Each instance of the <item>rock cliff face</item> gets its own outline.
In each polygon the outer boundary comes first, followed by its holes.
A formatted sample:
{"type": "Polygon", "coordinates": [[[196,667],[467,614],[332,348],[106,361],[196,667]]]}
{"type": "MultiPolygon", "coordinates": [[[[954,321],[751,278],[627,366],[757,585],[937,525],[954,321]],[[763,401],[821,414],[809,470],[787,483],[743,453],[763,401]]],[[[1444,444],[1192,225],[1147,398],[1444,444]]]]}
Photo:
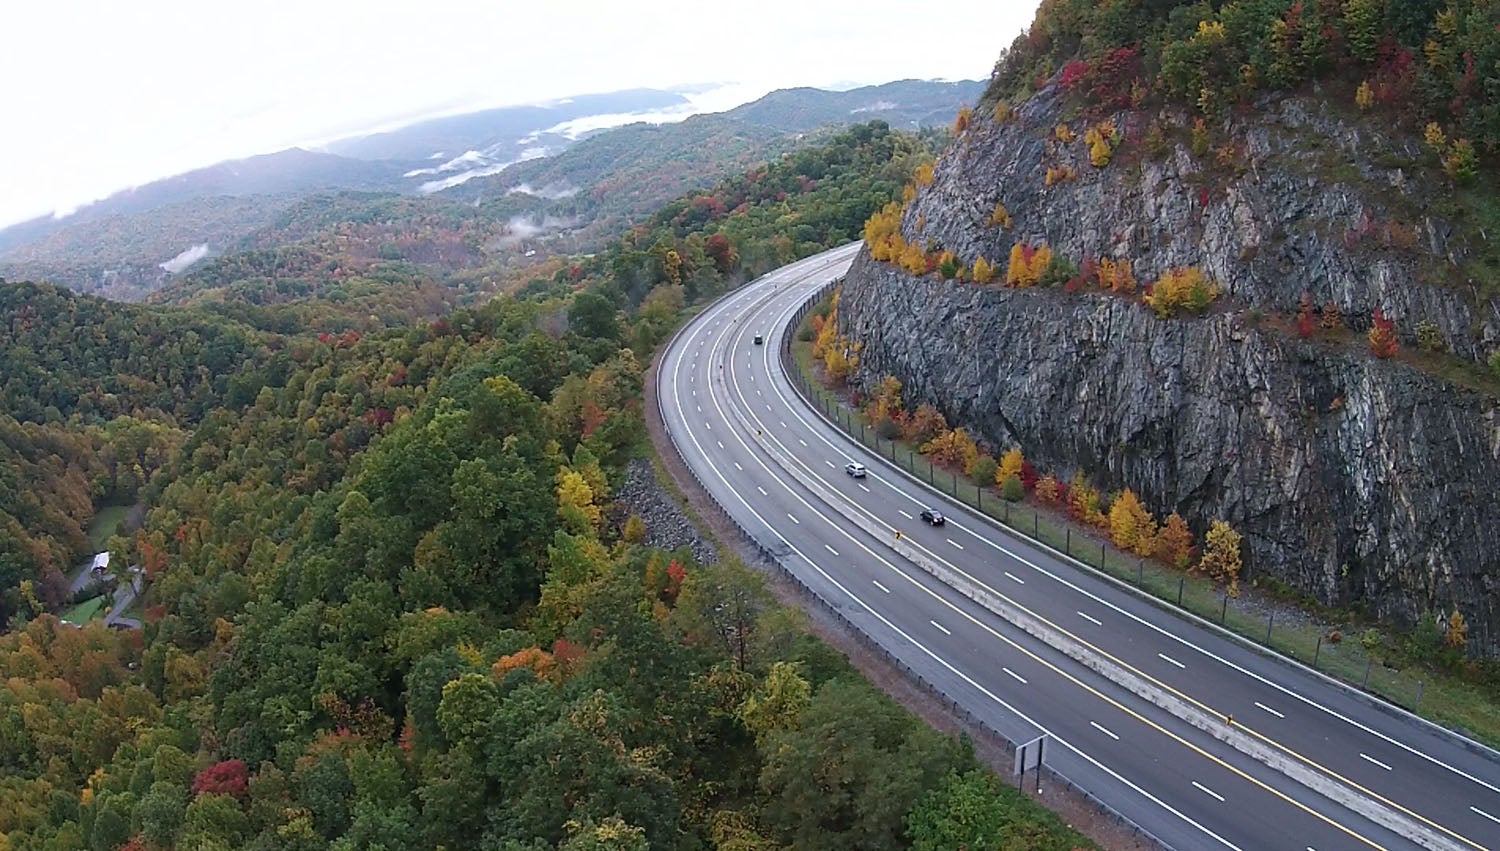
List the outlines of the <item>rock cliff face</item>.
{"type": "Polygon", "coordinates": [[[1467,283],[1442,288],[1417,280],[1435,267],[1462,265],[1467,248],[1445,223],[1418,213],[1417,191],[1399,170],[1347,165],[1345,183],[1316,176],[1346,146],[1384,146],[1291,100],[1235,136],[1243,147],[1241,175],[1210,179],[1184,147],[1099,170],[1089,164],[1083,140],[1061,146],[1051,132],[1063,113],[1055,94],[1044,91],[1003,124],[981,119],[954,143],[903,219],[905,237],[941,245],[971,264],[980,255],[1002,266],[1014,241],[1045,242],[1074,262],[1093,257],[1129,258],[1143,283],[1169,267],[1197,265],[1218,280],[1225,296],[1204,316],[1161,320],[1134,300],[1105,293],[1038,288],[1020,290],[908,275],[863,253],[846,279],[839,313],[844,331],[864,346],[855,381],[867,387],[887,373],[903,380],[908,403],[930,402],[998,448],[1016,444],[1039,466],[1065,475],[1080,469],[1105,488],[1132,487],[1157,514],[1179,509],[1200,533],[1212,517],[1228,518],[1246,537],[1247,576],[1270,574],[1330,604],[1356,604],[1401,624],[1456,605],[1470,620],[1471,649],[1494,654],[1500,646],[1500,504],[1491,496],[1500,477],[1500,404],[1489,395],[1453,385],[1400,361],[1376,361],[1354,335],[1303,341],[1278,323],[1256,323],[1254,311],[1294,313],[1304,290],[1320,305],[1331,300],[1358,331],[1378,306],[1395,318],[1408,346],[1418,321],[1431,323],[1461,360],[1482,361],[1500,340],[1497,307],[1467,283]],[[1388,240],[1371,251],[1362,238],[1401,216],[1414,245],[1388,240]],[[1079,180],[1044,187],[1048,165],[1074,167],[1079,180]],[[1007,207],[1015,224],[1009,231],[986,223],[997,201],[1007,207]],[[1308,149],[1309,138],[1321,138],[1327,150],[1308,149]]]}

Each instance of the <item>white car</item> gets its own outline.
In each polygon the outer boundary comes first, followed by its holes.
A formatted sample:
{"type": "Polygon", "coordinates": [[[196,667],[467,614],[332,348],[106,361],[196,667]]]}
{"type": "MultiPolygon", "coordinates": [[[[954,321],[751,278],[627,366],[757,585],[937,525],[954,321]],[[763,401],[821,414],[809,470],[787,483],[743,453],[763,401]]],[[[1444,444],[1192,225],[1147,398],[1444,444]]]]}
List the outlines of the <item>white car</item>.
{"type": "Polygon", "coordinates": [[[856,478],[862,478],[866,477],[867,471],[866,467],[862,463],[851,461],[845,465],[845,472],[850,476],[856,478]]]}

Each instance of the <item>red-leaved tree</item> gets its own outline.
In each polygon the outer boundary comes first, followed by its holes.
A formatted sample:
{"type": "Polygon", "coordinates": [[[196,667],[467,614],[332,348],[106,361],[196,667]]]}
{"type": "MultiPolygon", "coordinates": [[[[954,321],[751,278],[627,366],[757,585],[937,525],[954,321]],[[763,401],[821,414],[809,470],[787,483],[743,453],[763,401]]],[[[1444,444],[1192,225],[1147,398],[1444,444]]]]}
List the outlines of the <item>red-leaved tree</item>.
{"type": "Polygon", "coordinates": [[[194,795],[217,794],[242,799],[248,794],[248,770],[245,763],[238,759],[230,759],[215,764],[198,773],[192,781],[191,789],[194,795]]]}

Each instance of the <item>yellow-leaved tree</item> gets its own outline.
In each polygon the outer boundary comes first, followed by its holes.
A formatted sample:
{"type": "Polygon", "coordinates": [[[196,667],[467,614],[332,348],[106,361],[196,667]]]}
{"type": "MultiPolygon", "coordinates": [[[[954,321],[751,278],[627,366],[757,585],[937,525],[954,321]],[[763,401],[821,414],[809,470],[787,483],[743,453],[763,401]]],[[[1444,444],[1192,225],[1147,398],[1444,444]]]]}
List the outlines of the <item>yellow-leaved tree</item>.
{"type": "Polygon", "coordinates": [[[1006,283],[1010,286],[1020,288],[1032,287],[1038,284],[1052,261],[1052,251],[1048,245],[1044,243],[1038,246],[1033,246],[1027,243],[1017,243],[1012,248],[1006,275],[1006,283]]]}
{"type": "Polygon", "coordinates": [[[1114,501],[1109,510],[1109,521],[1111,538],[1118,547],[1144,557],[1150,556],[1154,550],[1156,538],[1156,523],[1153,517],[1142,505],[1134,492],[1127,487],[1114,501]]]}
{"type": "Polygon", "coordinates": [[[902,390],[903,386],[899,379],[887,374],[881,381],[871,395],[867,409],[867,413],[872,423],[877,424],[893,418],[903,410],[902,390]]]}
{"type": "Polygon", "coordinates": [[[1144,297],[1144,301],[1159,317],[1168,318],[1176,314],[1179,309],[1194,313],[1203,311],[1218,295],[1218,287],[1197,267],[1170,269],[1155,283],[1150,294],[1144,297]]]}
{"type": "Polygon", "coordinates": [[[1238,577],[1242,568],[1241,553],[1242,536],[1237,532],[1224,520],[1214,520],[1205,536],[1204,551],[1199,563],[1200,570],[1214,579],[1225,583],[1229,596],[1238,596],[1238,577]]]}
{"type": "Polygon", "coordinates": [[[602,516],[601,509],[594,502],[595,494],[583,474],[567,467],[561,467],[556,475],[556,487],[558,503],[558,515],[569,532],[578,535],[592,535],[602,516]]]}
{"type": "Polygon", "coordinates": [[[995,478],[996,484],[1003,484],[1006,479],[1013,476],[1017,477],[1021,475],[1025,461],[1023,454],[1018,447],[1013,447],[1001,456],[995,478]]]}
{"type": "Polygon", "coordinates": [[[980,284],[987,284],[994,278],[994,268],[981,256],[975,260],[972,275],[974,282],[980,284]]]}

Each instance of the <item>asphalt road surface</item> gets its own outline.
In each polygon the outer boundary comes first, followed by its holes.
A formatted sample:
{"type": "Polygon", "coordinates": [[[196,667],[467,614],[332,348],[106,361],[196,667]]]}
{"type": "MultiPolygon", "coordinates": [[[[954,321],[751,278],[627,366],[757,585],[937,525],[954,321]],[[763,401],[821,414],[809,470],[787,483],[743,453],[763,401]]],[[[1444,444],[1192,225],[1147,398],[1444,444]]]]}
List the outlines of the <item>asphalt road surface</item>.
{"type": "Polygon", "coordinates": [[[856,244],[800,261],[753,281],[708,308],[673,338],[661,362],[657,398],[674,445],[714,499],[813,592],[948,698],[1015,743],[1047,735],[1046,764],[1167,845],[1177,849],[1500,849],[1500,756],[1394,709],[1383,707],[1302,667],[1255,652],[1218,632],[1167,612],[1051,551],[1031,544],[938,493],[839,432],[801,399],[784,372],[782,345],[798,307],[852,263],[856,244]],[[947,525],[933,528],[915,518],[929,505],[948,516],[947,525]],[[865,464],[869,475],[855,479],[843,469],[850,460],[865,464]]]}

